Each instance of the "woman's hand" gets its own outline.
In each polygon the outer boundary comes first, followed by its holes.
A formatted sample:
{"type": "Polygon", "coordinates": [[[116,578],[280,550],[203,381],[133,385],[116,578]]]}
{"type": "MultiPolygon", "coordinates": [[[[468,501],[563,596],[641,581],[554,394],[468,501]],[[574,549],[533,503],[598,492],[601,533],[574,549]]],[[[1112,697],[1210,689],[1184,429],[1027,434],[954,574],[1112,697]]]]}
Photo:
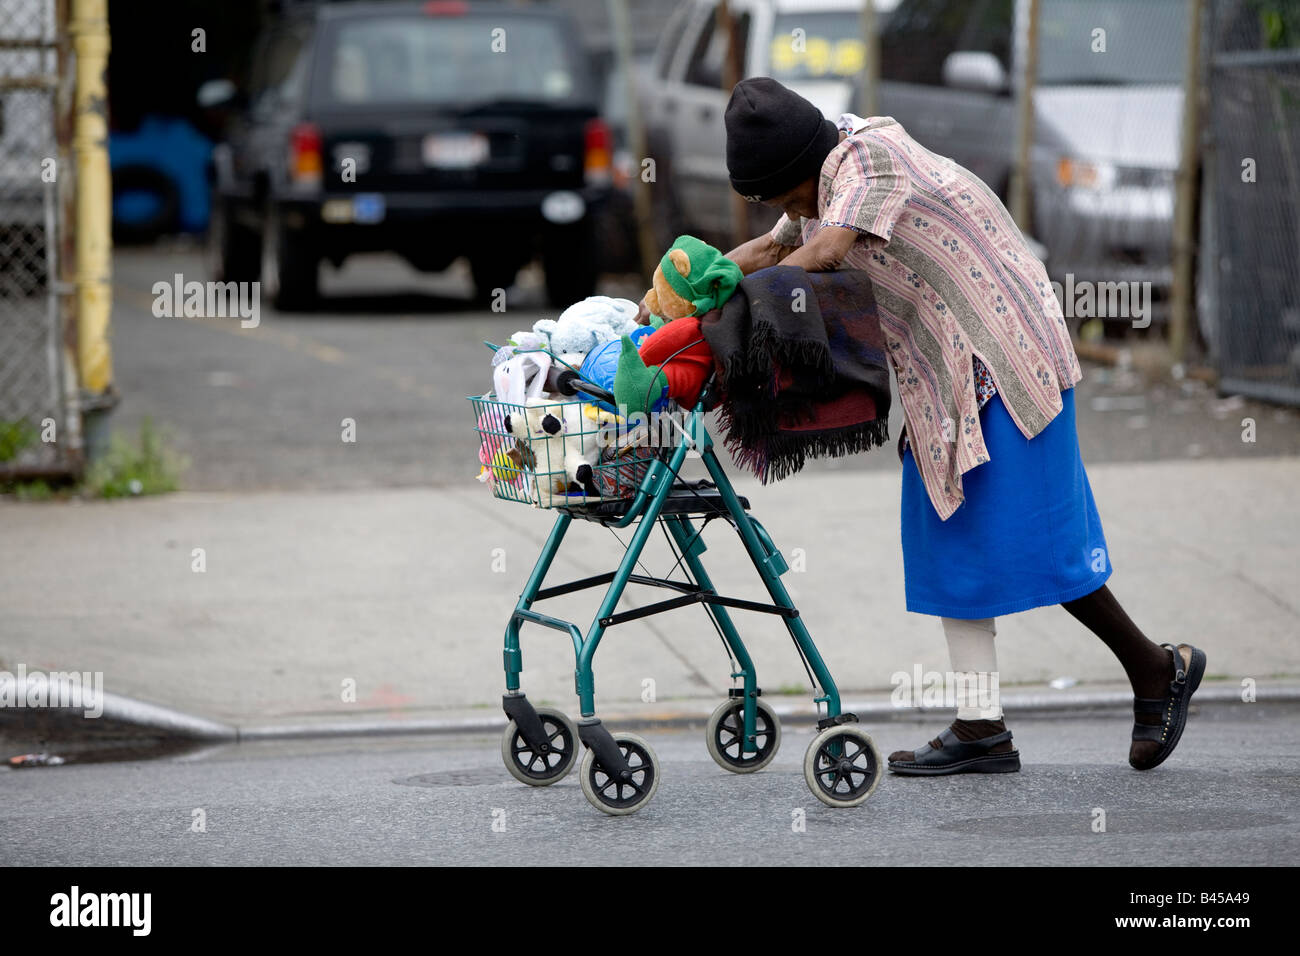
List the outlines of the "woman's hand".
{"type": "Polygon", "coordinates": [[[764,268],[778,264],[796,248],[783,246],[773,241],[770,234],[766,233],[731,250],[725,256],[740,267],[742,274],[747,275],[764,268]]]}
{"type": "Polygon", "coordinates": [[[799,247],[782,260],[784,264],[802,267],[807,272],[825,272],[834,271],[840,267],[845,257],[859,237],[860,233],[844,227],[827,225],[820,228],[810,240],[799,247]]]}

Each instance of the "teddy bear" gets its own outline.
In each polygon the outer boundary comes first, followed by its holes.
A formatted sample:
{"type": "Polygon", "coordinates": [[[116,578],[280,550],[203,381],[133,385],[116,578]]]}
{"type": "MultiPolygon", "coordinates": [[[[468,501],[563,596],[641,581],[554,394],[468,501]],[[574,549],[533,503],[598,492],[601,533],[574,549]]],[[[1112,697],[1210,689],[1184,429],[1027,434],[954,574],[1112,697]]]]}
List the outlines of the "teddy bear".
{"type": "Polygon", "coordinates": [[[670,397],[685,405],[694,404],[713,367],[712,351],[701,335],[699,316],[724,305],[744,276],[739,267],[714,247],[688,234],[677,239],[658,265],[644,300],[652,315],[663,320],[661,325],[638,344],[626,335],[620,341],[620,353],[611,389],[621,410],[630,415],[657,408],[670,397]]]}
{"type": "Polygon", "coordinates": [[[505,430],[517,440],[515,449],[497,452],[490,469],[498,480],[514,476],[519,469],[526,469],[535,476],[537,491],[535,502],[540,508],[566,504],[566,500],[600,496],[597,467],[620,422],[618,416],[589,403],[572,402],[556,403],[541,399],[529,399],[521,414],[517,411],[502,418],[505,430]]]}
{"type": "Polygon", "coordinates": [[[567,495],[569,481],[565,473],[564,462],[566,452],[564,412],[562,406],[542,398],[528,398],[526,405],[504,415],[503,424],[506,430],[528,449],[531,459],[530,468],[536,480],[536,504],[541,507],[552,507],[567,495]]]}
{"type": "Polygon", "coordinates": [[[596,467],[601,461],[603,437],[609,424],[617,422],[617,416],[593,404],[572,402],[564,405],[565,439],[564,469],[570,491],[577,490],[590,497],[600,497],[596,482],[596,467]]]}
{"type": "Polygon", "coordinates": [[[587,353],[607,341],[614,340],[636,329],[638,306],[630,300],[605,296],[590,296],[566,308],[556,320],[546,319],[534,322],[533,332],[547,337],[551,351],[555,353],[587,353]]]}
{"type": "MultiPolygon", "coordinates": [[[[657,316],[665,322],[700,314],[714,307],[705,297],[711,291],[714,280],[722,281],[732,274],[725,264],[730,262],[717,249],[692,236],[685,235],[678,238],[662,258],[653,275],[651,287],[644,296],[645,303],[652,316],[657,316]]],[[[736,276],[731,288],[739,281],[739,268],[735,267],[736,276]]]]}

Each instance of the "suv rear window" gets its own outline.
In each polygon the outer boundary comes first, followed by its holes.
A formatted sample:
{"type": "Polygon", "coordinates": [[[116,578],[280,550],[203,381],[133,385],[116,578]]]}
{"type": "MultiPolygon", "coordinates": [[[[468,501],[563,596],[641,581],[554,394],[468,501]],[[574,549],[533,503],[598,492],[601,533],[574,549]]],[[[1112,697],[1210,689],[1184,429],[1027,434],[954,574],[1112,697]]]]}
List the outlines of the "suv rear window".
{"type": "Polygon", "coordinates": [[[341,19],[332,24],[324,43],[314,85],[314,101],[327,105],[361,106],[377,104],[450,103],[462,105],[499,100],[524,100],[556,103],[593,100],[592,86],[580,57],[557,19],[547,17],[459,16],[370,16],[363,19],[341,19]]]}

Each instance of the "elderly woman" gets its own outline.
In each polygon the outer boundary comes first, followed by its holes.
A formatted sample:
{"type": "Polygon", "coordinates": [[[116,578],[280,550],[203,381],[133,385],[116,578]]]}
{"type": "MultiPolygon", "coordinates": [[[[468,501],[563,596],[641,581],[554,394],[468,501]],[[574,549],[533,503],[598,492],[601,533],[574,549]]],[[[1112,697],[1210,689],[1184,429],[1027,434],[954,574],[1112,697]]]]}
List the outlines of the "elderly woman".
{"type": "MultiPolygon", "coordinates": [[[[1062,313],[1045,272],[999,199],[970,171],[925,149],[891,117],[842,116],[833,124],[804,99],[768,77],[738,83],[726,110],[727,162],[732,186],[747,199],[783,210],[772,233],[753,239],[727,254],[746,274],[779,263],[814,271],[858,269],[869,273],[903,408],[902,538],[907,610],[941,617],[954,673],[995,674],[995,617],[1058,603],[1102,640],[1120,660],[1135,694],[1130,766],[1143,771],[1162,763],[1180,741],[1191,697],[1205,672],[1206,654],[1189,644],[1154,644],[1132,622],[1106,585],[1112,571],[1103,531],[1078,448],[1073,388],[1082,375],[1062,313]]],[[[1020,761],[999,705],[975,698],[978,680],[958,685],[956,721],[920,749],[891,754],[890,770],[911,775],[1019,771],[1020,761]]]]}

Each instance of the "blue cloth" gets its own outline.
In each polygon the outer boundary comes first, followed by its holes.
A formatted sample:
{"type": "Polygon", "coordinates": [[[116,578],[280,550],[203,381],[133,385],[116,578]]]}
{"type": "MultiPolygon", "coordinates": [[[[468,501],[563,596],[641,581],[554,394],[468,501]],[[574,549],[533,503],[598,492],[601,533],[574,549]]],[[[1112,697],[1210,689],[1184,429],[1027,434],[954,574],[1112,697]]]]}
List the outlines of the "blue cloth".
{"type": "Polygon", "coordinates": [[[1112,570],[1101,523],[1078,448],[1073,388],[1062,392],[1063,411],[1032,441],[1024,437],[996,394],[979,414],[990,460],[963,474],[964,503],[945,521],[941,521],[928,497],[910,449],[905,452],[901,512],[906,601],[908,611],[962,619],[988,618],[1077,599],[1104,585],[1112,570]]]}

